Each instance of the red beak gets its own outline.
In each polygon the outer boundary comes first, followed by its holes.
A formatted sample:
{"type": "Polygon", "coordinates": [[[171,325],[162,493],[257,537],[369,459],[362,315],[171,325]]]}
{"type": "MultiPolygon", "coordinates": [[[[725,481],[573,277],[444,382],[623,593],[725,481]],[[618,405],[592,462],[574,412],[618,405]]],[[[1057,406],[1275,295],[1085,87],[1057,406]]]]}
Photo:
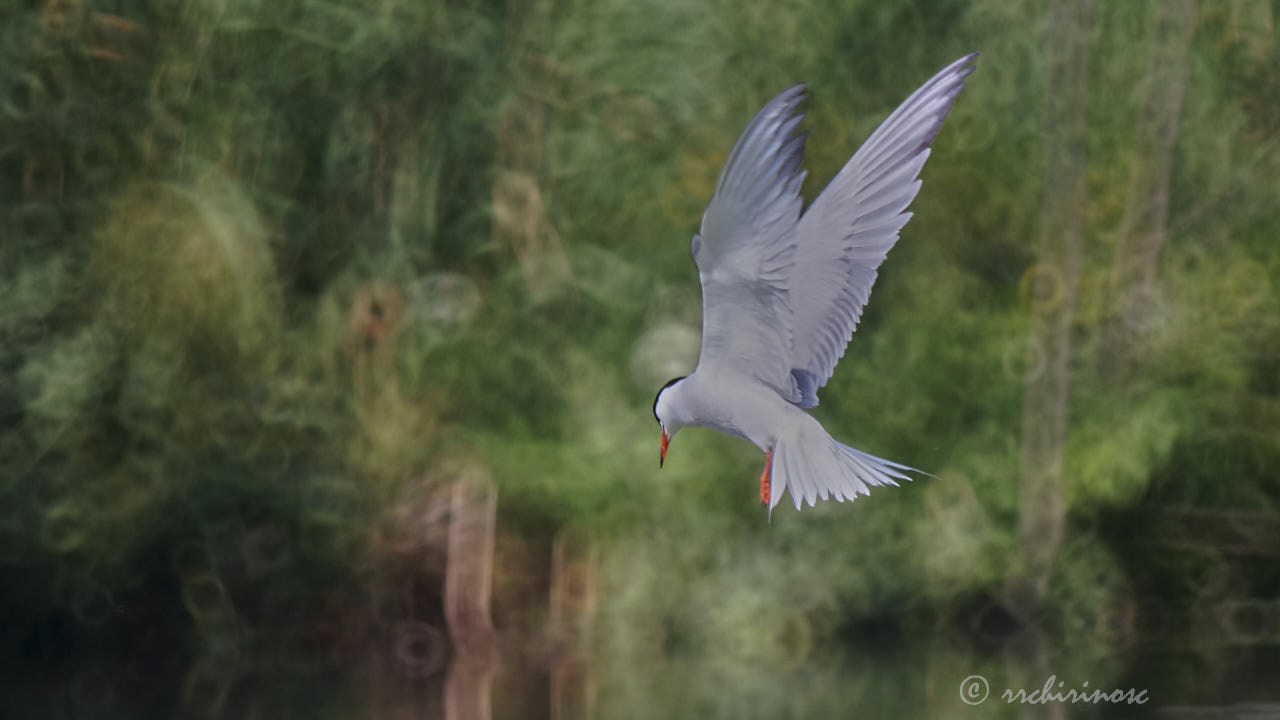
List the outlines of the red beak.
{"type": "Polygon", "coordinates": [[[669,437],[664,427],[662,430],[661,443],[660,468],[663,466],[669,445],[669,437]]]}

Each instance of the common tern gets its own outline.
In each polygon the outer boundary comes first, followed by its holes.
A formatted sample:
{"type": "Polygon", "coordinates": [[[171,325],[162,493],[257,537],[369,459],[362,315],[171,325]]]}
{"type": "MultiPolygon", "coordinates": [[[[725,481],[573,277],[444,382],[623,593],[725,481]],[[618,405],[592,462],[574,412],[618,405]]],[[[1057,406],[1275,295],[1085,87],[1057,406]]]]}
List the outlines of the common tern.
{"type": "Polygon", "coordinates": [[[667,382],[657,393],[652,411],[662,429],[660,465],[664,464],[670,440],[684,426],[707,427],[751,441],[766,454],[760,482],[760,501],[771,512],[788,489],[797,510],[820,499],[853,500],[872,486],[895,485],[916,469],[839,444],[807,410],[818,405],[817,391],[827,383],[853,334],[882,262],[912,214],[906,210],[922,185],[918,176],[930,153],[930,146],[974,66],[975,52],[956,60],[923,84],[884,120],[803,213],[800,188],[806,172],[800,169],[807,133],[795,133],[804,115],[796,111],[806,92],[803,83],[782,91],[756,114],[731,148],[691,246],[702,289],[703,311],[700,355],[693,373],[667,382]]]}

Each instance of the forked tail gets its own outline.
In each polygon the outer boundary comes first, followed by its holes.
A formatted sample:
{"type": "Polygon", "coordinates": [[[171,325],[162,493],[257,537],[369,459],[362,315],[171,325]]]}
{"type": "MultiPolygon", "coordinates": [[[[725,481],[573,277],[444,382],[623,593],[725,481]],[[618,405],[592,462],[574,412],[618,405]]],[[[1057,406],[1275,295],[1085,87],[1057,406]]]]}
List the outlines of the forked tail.
{"type": "Polygon", "coordinates": [[[771,456],[769,512],[780,502],[783,492],[789,490],[797,511],[805,501],[812,507],[817,501],[832,498],[838,501],[853,500],[858,495],[867,495],[871,486],[898,485],[897,480],[912,480],[905,472],[916,472],[927,475],[920,470],[868,454],[838,442],[830,436],[816,419],[806,413],[798,412],[788,414],[786,427],[778,437],[771,456]]]}

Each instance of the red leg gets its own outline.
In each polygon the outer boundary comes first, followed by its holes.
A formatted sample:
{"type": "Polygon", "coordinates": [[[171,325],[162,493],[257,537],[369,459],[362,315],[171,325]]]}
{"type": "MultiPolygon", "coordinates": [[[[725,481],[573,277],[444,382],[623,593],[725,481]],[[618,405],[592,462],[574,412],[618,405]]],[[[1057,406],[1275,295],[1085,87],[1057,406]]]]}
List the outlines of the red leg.
{"type": "Polygon", "coordinates": [[[771,473],[772,449],[766,451],[766,462],[760,480],[760,487],[761,505],[767,507],[770,500],[771,482],[771,473]]]}

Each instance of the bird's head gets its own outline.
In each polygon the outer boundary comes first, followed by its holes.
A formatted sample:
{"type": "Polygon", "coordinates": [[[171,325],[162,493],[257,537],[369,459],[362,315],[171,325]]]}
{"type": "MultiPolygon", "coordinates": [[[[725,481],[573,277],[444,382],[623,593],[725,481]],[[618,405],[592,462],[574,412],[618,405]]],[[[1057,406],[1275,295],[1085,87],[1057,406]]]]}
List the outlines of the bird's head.
{"type": "Polygon", "coordinates": [[[668,381],[658,392],[655,398],[653,408],[654,417],[660,425],[662,433],[661,438],[660,467],[664,464],[670,440],[683,426],[676,411],[675,403],[676,393],[669,391],[685,377],[681,376],[668,381]]]}

